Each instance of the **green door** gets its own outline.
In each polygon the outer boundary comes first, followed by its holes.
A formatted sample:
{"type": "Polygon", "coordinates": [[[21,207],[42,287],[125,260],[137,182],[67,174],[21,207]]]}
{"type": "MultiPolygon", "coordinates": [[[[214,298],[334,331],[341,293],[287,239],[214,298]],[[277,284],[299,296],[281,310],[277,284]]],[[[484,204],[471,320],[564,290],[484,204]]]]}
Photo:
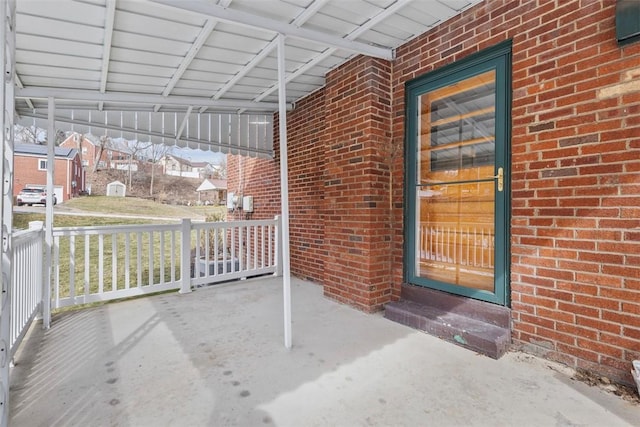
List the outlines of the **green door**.
{"type": "Polygon", "coordinates": [[[407,83],[407,204],[405,232],[407,243],[405,269],[407,282],[504,305],[508,304],[508,265],[509,157],[508,152],[510,104],[510,43],[505,43],[407,83]]]}

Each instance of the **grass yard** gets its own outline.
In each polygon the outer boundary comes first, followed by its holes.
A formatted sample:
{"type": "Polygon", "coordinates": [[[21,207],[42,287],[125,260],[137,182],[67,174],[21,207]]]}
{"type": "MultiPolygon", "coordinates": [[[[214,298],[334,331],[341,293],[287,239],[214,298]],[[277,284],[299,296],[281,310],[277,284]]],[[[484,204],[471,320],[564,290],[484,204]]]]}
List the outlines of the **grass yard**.
{"type": "Polygon", "coordinates": [[[169,205],[155,202],[151,200],[147,199],[128,197],[89,196],[71,199],[58,207],[61,210],[66,210],[81,211],[95,213],[131,215],[138,215],[154,217],[201,219],[214,212],[226,212],[226,207],[222,206],[187,206],[169,205]]]}

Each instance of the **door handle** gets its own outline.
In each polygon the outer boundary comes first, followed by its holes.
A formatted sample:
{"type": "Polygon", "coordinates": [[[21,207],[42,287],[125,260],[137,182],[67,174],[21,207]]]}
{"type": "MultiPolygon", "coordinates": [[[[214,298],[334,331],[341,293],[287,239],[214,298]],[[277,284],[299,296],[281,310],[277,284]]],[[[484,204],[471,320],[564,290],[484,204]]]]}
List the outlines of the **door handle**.
{"type": "Polygon", "coordinates": [[[503,167],[499,167],[496,175],[491,178],[497,179],[497,191],[502,192],[504,188],[504,171],[503,167]]]}

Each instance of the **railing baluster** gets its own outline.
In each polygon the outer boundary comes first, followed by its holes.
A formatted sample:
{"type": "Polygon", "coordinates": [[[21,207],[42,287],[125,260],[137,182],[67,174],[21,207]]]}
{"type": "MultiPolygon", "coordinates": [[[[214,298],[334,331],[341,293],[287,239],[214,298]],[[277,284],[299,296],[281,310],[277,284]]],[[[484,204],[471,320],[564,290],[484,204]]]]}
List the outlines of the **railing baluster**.
{"type": "Polygon", "coordinates": [[[84,281],[83,279],[84,293],[86,298],[90,293],[90,235],[85,235],[84,244],[84,256],[85,260],[84,265],[84,281]]]}
{"type": "Polygon", "coordinates": [[[101,295],[104,291],[104,234],[100,233],[98,237],[98,258],[99,256],[98,263],[98,291],[101,295]]]}
{"type": "Polygon", "coordinates": [[[272,245],[273,247],[273,241],[272,237],[274,232],[273,230],[274,228],[270,223],[268,226],[268,256],[268,262],[269,266],[274,264],[273,254],[273,250],[272,245]]]}
{"type": "MultiPolygon", "coordinates": [[[[204,236],[203,230],[195,229],[195,235],[196,239],[195,240],[196,244],[195,245],[195,258],[194,263],[195,277],[200,277],[203,272],[200,269],[200,263],[199,261],[201,257],[201,240],[204,236]]],[[[207,271],[204,275],[208,275],[207,271]]],[[[206,258],[205,261],[206,264],[206,258]]]]}
{"type": "Polygon", "coordinates": [[[159,284],[162,284],[161,285],[165,283],[165,234],[164,230],[159,232],[160,244],[160,277],[159,284]]]}
{"type": "Polygon", "coordinates": [[[136,268],[137,274],[137,287],[141,287],[142,277],[142,232],[138,232],[137,234],[136,232],[137,244],[137,259],[136,257],[137,264],[136,268]]]}
{"type": "Polygon", "coordinates": [[[265,268],[265,230],[266,226],[262,226],[260,227],[261,233],[261,243],[262,241],[261,248],[261,265],[260,263],[261,268],[265,268]]]}
{"type": "Polygon", "coordinates": [[[175,237],[177,232],[173,229],[170,233],[171,239],[171,281],[172,283],[176,281],[176,261],[175,252],[177,247],[176,245],[176,241],[175,237]]]}
{"type": "Polygon", "coordinates": [[[130,287],[131,276],[130,271],[130,260],[131,242],[131,238],[130,233],[124,233],[125,241],[124,267],[125,279],[125,289],[129,289],[130,287]]]}
{"type": "Polygon", "coordinates": [[[54,294],[55,308],[60,308],[60,237],[56,236],[54,239],[53,250],[53,265],[55,265],[54,271],[52,272],[53,276],[54,288],[54,294]]]}
{"type": "Polygon", "coordinates": [[[117,277],[118,270],[117,265],[117,236],[116,232],[111,234],[112,244],[112,291],[116,291],[117,289],[118,278],[117,277]]]}
{"type": "Polygon", "coordinates": [[[149,261],[148,260],[149,268],[149,281],[148,285],[151,286],[155,284],[154,269],[154,257],[155,253],[154,246],[154,233],[155,232],[151,231],[148,233],[149,237],[149,247],[148,251],[149,261]]]}
{"type": "MultiPolygon", "coordinates": [[[[236,246],[235,227],[230,227],[230,234],[231,256],[231,272],[235,272],[236,268],[236,262],[235,264],[236,254],[236,249],[235,251],[236,246]]],[[[240,265],[240,262],[237,264],[240,265]]]]}
{"type": "Polygon", "coordinates": [[[71,235],[70,238],[69,255],[70,259],[69,278],[69,297],[74,301],[76,293],[75,290],[75,236],[71,235]]]}
{"type": "Polygon", "coordinates": [[[243,235],[244,227],[239,225],[238,230],[238,241],[239,247],[238,245],[239,259],[239,270],[242,271],[245,269],[243,260],[244,256],[243,246],[244,244],[243,235]]]}

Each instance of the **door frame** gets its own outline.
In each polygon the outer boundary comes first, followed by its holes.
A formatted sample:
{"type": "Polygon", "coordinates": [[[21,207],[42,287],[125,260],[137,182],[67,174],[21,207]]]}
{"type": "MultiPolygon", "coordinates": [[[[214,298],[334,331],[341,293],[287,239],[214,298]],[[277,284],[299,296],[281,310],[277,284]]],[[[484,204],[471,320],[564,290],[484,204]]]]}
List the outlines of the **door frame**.
{"type": "Polygon", "coordinates": [[[512,41],[508,40],[409,81],[405,83],[405,161],[404,246],[403,267],[405,283],[431,288],[506,306],[510,306],[510,236],[511,188],[510,184],[511,170],[511,125],[512,81],[511,64],[512,41]],[[494,292],[490,292],[431,280],[416,276],[415,272],[416,252],[416,235],[415,231],[416,213],[417,152],[418,102],[420,96],[428,92],[490,70],[496,70],[495,137],[495,161],[494,168],[503,167],[504,173],[504,191],[499,193],[496,189],[494,231],[495,251],[494,292]]]}

